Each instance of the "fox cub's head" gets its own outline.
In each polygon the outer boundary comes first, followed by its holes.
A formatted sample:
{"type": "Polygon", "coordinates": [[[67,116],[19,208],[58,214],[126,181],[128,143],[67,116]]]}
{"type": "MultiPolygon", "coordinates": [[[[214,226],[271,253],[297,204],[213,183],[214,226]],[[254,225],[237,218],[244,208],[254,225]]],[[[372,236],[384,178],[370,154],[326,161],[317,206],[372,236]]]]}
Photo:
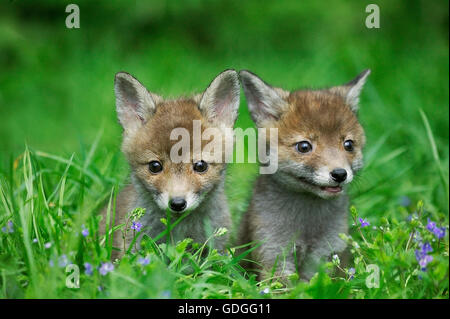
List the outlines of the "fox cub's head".
{"type": "Polygon", "coordinates": [[[359,75],[355,79],[344,85],[320,90],[300,90],[288,92],[278,88],[271,87],[255,75],[247,71],[241,71],[240,75],[250,112],[258,127],[273,127],[278,128],[278,170],[275,174],[276,179],[291,189],[302,192],[306,191],[323,198],[331,198],[342,194],[342,186],[351,182],[356,172],[362,168],[363,163],[362,149],[365,143],[364,133],[356,115],[358,108],[359,96],[370,70],[366,70],[359,75]]]}
{"type": "Polygon", "coordinates": [[[227,70],[217,76],[203,93],[189,98],[183,98],[168,100],[148,91],[139,81],[127,73],[121,72],[116,75],[115,82],[116,107],[119,120],[124,130],[122,147],[131,167],[133,184],[142,197],[156,203],[162,211],[168,208],[175,212],[182,212],[186,210],[196,208],[201,202],[204,195],[222,182],[224,176],[225,166],[224,161],[216,162],[203,161],[202,150],[208,141],[201,140],[200,147],[193,148],[193,121],[200,121],[202,133],[206,128],[216,128],[221,130],[233,127],[237,116],[239,103],[240,87],[237,73],[233,70],[227,70]],[[180,155],[185,157],[182,161],[171,158],[171,149],[179,140],[171,138],[171,132],[175,129],[182,129],[189,134],[189,151],[180,155]]]}

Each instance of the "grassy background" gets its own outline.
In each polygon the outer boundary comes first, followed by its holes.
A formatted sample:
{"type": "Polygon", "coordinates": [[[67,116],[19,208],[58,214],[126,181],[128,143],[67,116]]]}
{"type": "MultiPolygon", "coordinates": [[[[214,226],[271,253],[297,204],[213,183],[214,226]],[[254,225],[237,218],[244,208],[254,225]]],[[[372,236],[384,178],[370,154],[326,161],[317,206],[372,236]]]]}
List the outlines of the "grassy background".
{"type": "MultiPolygon", "coordinates": [[[[61,188],[61,176],[65,176],[65,162],[74,154],[73,161],[85,169],[84,173],[67,171],[66,201],[56,208],[68,213],[83,210],[84,198],[92,204],[107,197],[112,187],[126,180],[127,164],[119,151],[121,132],[114,110],[113,78],[116,72],[123,70],[135,75],[148,89],[164,96],[176,96],[204,90],[214,76],[226,68],[249,69],[270,83],[287,89],[328,86],[344,83],[366,68],[373,70],[362,93],[360,119],[367,133],[366,166],[360,178],[353,183],[351,190],[352,201],[361,215],[371,219],[386,217],[403,219],[408,213],[399,209],[399,197],[408,196],[414,204],[422,199],[430,216],[448,225],[449,103],[448,1],[377,1],[381,11],[381,29],[368,29],[364,26],[366,1],[250,1],[186,0],[181,2],[163,1],[77,1],[81,12],[81,29],[65,29],[65,7],[69,2],[45,0],[21,0],[0,2],[0,175],[4,189],[8,189],[14,197],[27,190],[26,182],[18,180],[17,166],[24,160],[23,153],[26,144],[35,151],[61,156],[57,161],[41,157],[48,189],[53,184],[55,203],[61,188]],[[99,179],[83,183],[87,170],[99,179]]],[[[235,224],[246,208],[258,167],[250,164],[231,164],[228,172],[227,189],[235,224]]],[[[248,127],[252,125],[243,96],[237,126],[248,127]]],[[[2,226],[8,219],[7,210],[3,209],[2,226]]]]}

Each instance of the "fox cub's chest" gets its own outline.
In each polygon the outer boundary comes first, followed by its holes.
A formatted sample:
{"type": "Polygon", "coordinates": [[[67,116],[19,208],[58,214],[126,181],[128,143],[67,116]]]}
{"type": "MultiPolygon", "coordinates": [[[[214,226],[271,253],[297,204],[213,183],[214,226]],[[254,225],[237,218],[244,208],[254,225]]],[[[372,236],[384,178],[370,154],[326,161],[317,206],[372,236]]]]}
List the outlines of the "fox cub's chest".
{"type": "Polygon", "coordinates": [[[324,255],[327,252],[340,251],[345,248],[345,244],[339,237],[339,233],[347,233],[348,224],[348,201],[346,197],[342,196],[343,197],[332,200],[311,199],[310,197],[304,198],[298,198],[284,201],[283,210],[275,210],[270,213],[266,211],[262,215],[266,215],[268,226],[275,230],[279,234],[273,236],[278,241],[290,241],[295,242],[298,255],[308,254],[308,252],[320,250],[324,255]]]}

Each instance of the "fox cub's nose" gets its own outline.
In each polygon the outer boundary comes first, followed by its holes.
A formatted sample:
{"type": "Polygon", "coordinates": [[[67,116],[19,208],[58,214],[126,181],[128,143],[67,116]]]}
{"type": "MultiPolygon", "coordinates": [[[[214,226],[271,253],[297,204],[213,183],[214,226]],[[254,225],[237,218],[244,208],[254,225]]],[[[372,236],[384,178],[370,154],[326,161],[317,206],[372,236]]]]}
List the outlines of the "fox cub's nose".
{"type": "Polygon", "coordinates": [[[169,202],[169,207],[174,211],[180,212],[184,210],[186,208],[187,204],[185,199],[180,197],[173,197],[169,202]]]}
{"type": "Polygon", "coordinates": [[[333,180],[340,183],[341,182],[345,181],[347,177],[347,172],[346,170],[341,168],[338,168],[331,171],[330,174],[333,180]]]}

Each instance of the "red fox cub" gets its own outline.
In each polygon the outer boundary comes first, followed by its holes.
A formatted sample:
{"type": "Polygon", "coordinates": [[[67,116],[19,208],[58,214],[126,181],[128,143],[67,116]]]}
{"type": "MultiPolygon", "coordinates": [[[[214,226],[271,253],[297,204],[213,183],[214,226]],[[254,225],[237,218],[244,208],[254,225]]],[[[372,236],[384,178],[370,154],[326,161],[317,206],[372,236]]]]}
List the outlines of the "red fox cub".
{"type": "Polygon", "coordinates": [[[333,255],[343,253],[347,244],[339,237],[339,233],[347,233],[348,225],[348,200],[344,190],[364,164],[362,150],[365,143],[365,135],[356,115],[359,105],[359,96],[370,70],[366,70],[350,82],[344,85],[321,90],[299,90],[290,92],[269,86],[255,75],[247,71],[241,71],[240,76],[250,113],[257,127],[278,128],[278,169],[274,174],[258,176],[249,208],[243,219],[240,232],[240,244],[252,242],[261,244],[252,252],[251,259],[262,265],[264,278],[274,268],[277,275],[284,276],[298,271],[302,279],[310,279],[318,269],[318,263],[333,255]]]}
{"type": "MultiPolygon", "coordinates": [[[[174,161],[171,151],[177,140],[172,139],[171,133],[175,129],[182,129],[192,134],[194,120],[201,124],[201,130],[213,127],[219,129],[232,128],[237,117],[240,98],[240,86],[237,71],[228,70],[219,74],[203,93],[191,97],[174,99],[165,99],[149,91],[136,79],[128,73],[122,72],[116,74],[115,81],[116,108],[119,121],[123,129],[122,150],[128,160],[131,170],[129,185],[124,188],[117,197],[115,225],[125,222],[126,214],[138,207],[146,208],[146,212],[139,221],[142,225],[142,230],[152,238],[164,231],[166,226],[160,220],[166,217],[166,211],[170,210],[173,222],[186,211],[190,213],[171,231],[172,238],[177,241],[188,237],[199,243],[206,241],[205,223],[213,230],[223,227],[231,228],[230,215],[224,191],[224,180],[226,168],[225,162],[208,162],[202,158],[202,149],[205,145],[205,141],[201,141],[200,149],[195,150],[191,142],[188,151],[182,154],[182,161],[174,161]]],[[[123,249],[124,244],[121,232],[115,231],[113,239],[113,247],[123,249]]],[[[215,247],[220,250],[225,248],[227,236],[215,238],[215,247]]],[[[129,247],[133,232],[128,230],[124,247],[129,247]]],[[[113,257],[120,257],[124,252],[113,251],[113,257]]],[[[106,209],[102,213],[104,222],[106,219],[106,209]]]]}

